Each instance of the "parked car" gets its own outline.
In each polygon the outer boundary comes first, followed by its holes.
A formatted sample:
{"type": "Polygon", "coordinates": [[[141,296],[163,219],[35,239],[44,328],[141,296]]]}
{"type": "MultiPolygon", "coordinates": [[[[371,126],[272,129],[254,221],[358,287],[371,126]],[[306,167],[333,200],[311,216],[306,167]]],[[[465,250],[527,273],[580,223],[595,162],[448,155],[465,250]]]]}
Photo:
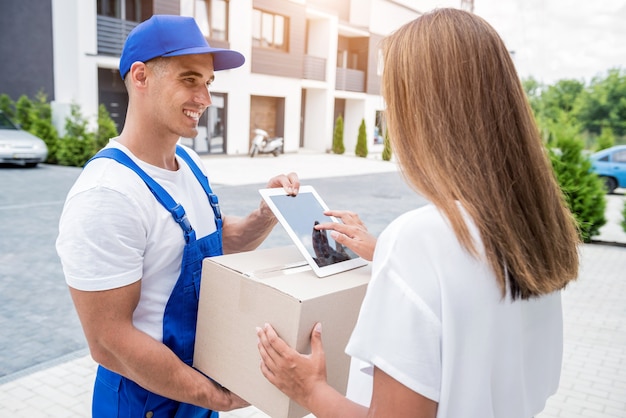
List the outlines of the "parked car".
{"type": "Polygon", "coordinates": [[[626,188],[626,145],[619,145],[599,151],[591,155],[590,159],[592,163],[592,171],[597,173],[604,182],[608,194],[611,193],[617,188],[626,188]]]}
{"type": "Polygon", "coordinates": [[[35,167],[37,164],[46,160],[48,152],[47,146],[43,140],[23,130],[17,125],[12,122],[7,115],[0,111],[0,163],[10,163],[23,165],[27,167],[35,167]]]}

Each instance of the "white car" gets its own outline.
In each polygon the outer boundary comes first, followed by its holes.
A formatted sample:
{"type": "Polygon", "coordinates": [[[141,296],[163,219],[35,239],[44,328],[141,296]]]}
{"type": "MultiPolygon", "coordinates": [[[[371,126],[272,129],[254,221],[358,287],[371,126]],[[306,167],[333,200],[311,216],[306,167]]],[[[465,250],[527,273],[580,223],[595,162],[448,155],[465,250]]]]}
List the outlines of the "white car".
{"type": "Polygon", "coordinates": [[[16,125],[0,110],[0,163],[10,163],[23,165],[27,167],[35,167],[37,164],[46,160],[48,153],[47,146],[43,140],[21,129],[16,125]]]}

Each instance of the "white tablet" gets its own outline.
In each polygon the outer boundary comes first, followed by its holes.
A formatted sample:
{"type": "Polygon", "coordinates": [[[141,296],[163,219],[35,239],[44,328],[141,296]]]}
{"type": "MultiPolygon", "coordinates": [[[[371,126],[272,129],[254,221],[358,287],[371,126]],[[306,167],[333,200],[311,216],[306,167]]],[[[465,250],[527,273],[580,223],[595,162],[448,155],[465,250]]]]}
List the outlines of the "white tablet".
{"type": "Polygon", "coordinates": [[[282,188],[260,189],[259,192],[318,277],[323,277],[359,267],[367,264],[367,261],[361,258],[348,248],[338,243],[330,237],[330,231],[323,230],[319,231],[313,228],[317,223],[340,222],[335,218],[323,214],[328,208],[312,186],[300,186],[299,193],[295,196],[288,196],[282,188]]]}

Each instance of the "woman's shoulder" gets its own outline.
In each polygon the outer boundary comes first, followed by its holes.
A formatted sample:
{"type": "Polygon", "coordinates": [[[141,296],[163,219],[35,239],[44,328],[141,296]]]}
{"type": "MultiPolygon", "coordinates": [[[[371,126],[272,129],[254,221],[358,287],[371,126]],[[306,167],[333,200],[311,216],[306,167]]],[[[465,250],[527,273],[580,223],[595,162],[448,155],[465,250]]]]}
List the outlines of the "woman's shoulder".
{"type": "Polygon", "coordinates": [[[426,205],[421,207],[404,213],[391,222],[386,229],[396,234],[411,233],[418,231],[421,233],[436,232],[441,232],[442,227],[445,227],[446,223],[445,219],[439,209],[435,206],[431,204],[426,205]]]}
{"type": "Polygon", "coordinates": [[[379,237],[377,246],[388,248],[391,252],[409,248],[425,254],[438,253],[442,250],[449,252],[461,246],[449,221],[439,208],[432,204],[412,210],[401,215],[389,224],[379,237]]]}

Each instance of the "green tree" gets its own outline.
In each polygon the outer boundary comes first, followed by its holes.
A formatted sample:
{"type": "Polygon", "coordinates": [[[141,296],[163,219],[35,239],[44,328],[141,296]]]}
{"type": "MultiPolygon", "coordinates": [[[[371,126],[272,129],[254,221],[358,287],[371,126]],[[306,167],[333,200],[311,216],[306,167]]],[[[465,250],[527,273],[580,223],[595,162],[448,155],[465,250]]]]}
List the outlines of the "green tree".
{"type": "Polygon", "coordinates": [[[541,93],[544,87],[542,84],[532,77],[522,80],[522,85],[526,94],[532,109],[536,116],[540,112],[541,108],[541,93]]]}
{"type": "Polygon", "coordinates": [[[332,152],[336,154],[342,154],[345,152],[345,148],[343,138],[343,119],[341,115],[339,115],[336,120],[335,125],[334,131],[332,148],[332,152]]]}
{"type": "Polygon", "coordinates": [[[595,134],[600,134],[603,127],[610,127],[616,136],[626,136],[626,70],[614,69],[610,69],[607,73],[606,77],[594,77],[587,89],[583,92],[577,112],[577,117],[585,130],[595,134]]]}
{"type": "Polygon", "coordinates": [[[356,146],[355,149],[355,155],[364,158],[366,158],[368,154],[367,139],[367,134],[365,121],[363,118],[359,128],[356,146]]]}
{"type": "Polygon", "coordinates": [[[111,118],[109,113],[103,103],[98,106],[98,127],[97,131],[95,135],[95,145],[96,151],[101,149],[108,144],[109,140],[114,137],[118,136],[118,132],[117,127],[115,123],[111,118]]]}
{"type": "Polygon", "coordinates": [[[553,136],[554,126],[560,123],[564,117],[569,119],[573,118],[585,86],[581,81],[569,79],[561,80],[552,85],[547,86],[540,83],[531,77],[522,81],[522,84],[527,96],[543,139],[549,144],[553,136]]]}
{"type": "Polygon", "coordinates": [[[565,196],[567,203],[577,222],[580,235],[583,242],[588,242],[595,236],[599,234],[599,229],[606,223],[605,212],[606,204],[604,187],[602,182],[596,174],[590,171],[591,161],[582,154],[584,145],[579,133],[579,127],[568,124],[554,125],[553,137],[556,148],[550,150],[550,158],[559,184],[565,196]]]}
{"type": "Polygon", "coordinates": [[[32,134],[42,139],[46,143],[48,150],[48,156],[46,160],[47,163],[57,163],[56,155],[58,147],[58,133],[52,122],[52,116],[51,107],[44,92],[38,92],[32,103],[30,119],[32,121],[29,130],[32,134]]]}
{"type": "Polygon", "coordinates": [[[562,112],[571,113],[574,111],[577,101],[583,92],[585,87],[583,82],[571,79],[558,80],[554,85],[547,87],[541,94],[541,111],[544,117],[553,122],[558,120],[562,112]]]}
{"type": "Polygon", "coordinates": [[[65,128],[66,134],[59,142],[59,146],[56,155],[59,164],[70,166],[82,166],[96,153],[95,134],[88,131],[88,122],[81,113],[78,105],[72,103],[71,108],[71,115],[66,120],[65,128]]]}
{"type": "Polygon", "coordinates": [[[0,94],[0,110],[12,120],[14,120],[15,116],[15,105],[14,103],[8,95],[3,93],[4,94],[0,94]]]}
{"type": "Polygon", "coordinates": [[[16,121],[22,129],[29,131],[33,120],[33,102],[25,95],[21,95],[18,99],[15,105],[16,110],[15,117],[16,121]]]}
{"type": "Polygon", "coordinates": [[[603,127],[600,136],[597,138],[595,150],[598,151],[609,148],[615,145],[615,137],[613,131],[610,127],[603,127]]]}
{"type": "Polygon", "coordinates": [[[551,144],[551,139],[553,138],[554,126],[562,123],[563,119],[574,120],[574,111],[577,102],[584,89],[584,84],[577,80],[566,79],[558,81],[553,85],[545,86],[541,89],[539,97],[534,104],[531,99],[531,104],[540,130],[545,141],[551,144]]]}
{"type": "Polygon", "coordinates": [[[622,227],[625,232],[626,232],[626,203],[625,201],[624,207],[622,212],[623,220],[621,224],[622,227]]]}
{"type": "Polygon", "coordinates": [[[382,155],[382,159],[385,161],[390,161],[392,156],[392,151],[390,142],[387,129],[386,131],[385,129],[384,141],[384,145],[382,155]]]}

